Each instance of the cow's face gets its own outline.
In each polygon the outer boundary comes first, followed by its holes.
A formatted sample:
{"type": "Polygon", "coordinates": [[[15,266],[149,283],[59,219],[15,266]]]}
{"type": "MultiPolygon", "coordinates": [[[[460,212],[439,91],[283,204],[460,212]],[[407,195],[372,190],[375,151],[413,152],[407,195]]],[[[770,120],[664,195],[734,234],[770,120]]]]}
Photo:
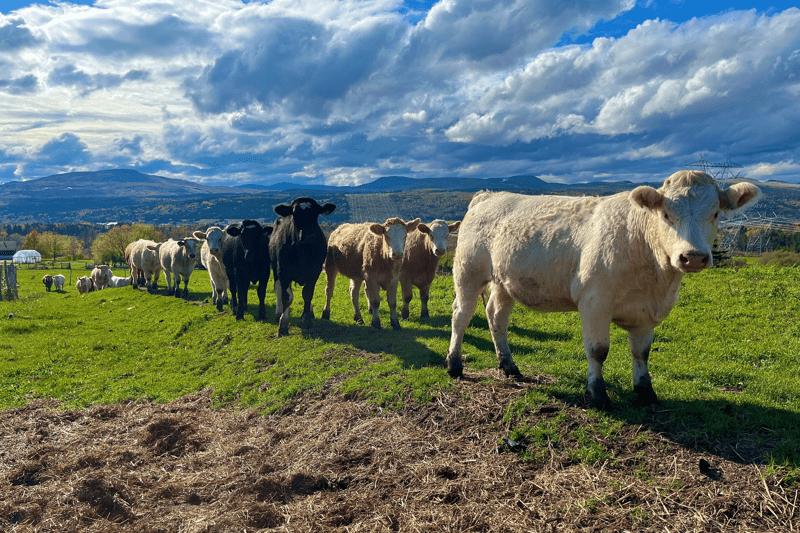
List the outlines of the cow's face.
{"type": "Polygon", "coordinates": [[[193,237],[189,237],[177,242],[180,246],[184,247],[186,255],[190,258],[196,258],[196,251],[198,240],[193,237]]]}
{"type": "Polygon", "coordinates": [[[712,176],[699,171],[679,171],[668,178],[659,190],[647,186],[639,187],[631,192],[631,200],[639,206],[649,209],[654,217],[658,217],[661,248],[671,266],[683,272],[696,272],[713,266],[711,250],[716,234],[720,216],[724,214],[730,215],[756,203],[762,192],[754,185],[744,181],[722,191],[712,176]]]}
{"type": "Polygon", "coordinates": [[[196,230],[193,235],[198,239],[206,242],[207,245],[211,254],[219,259],[222,255],[222,244],[224,233],[222,229],[216,226],[214,226],[207,229],[205,233],[196,230]]]}
{"type": "Polygon", "coordinates": [[[299,197],[292,201],[291,205],[283,204],[275,206],[274,210],[280,217],[292,216],[296,227],[306,227],[317,223],[319,215],[327,215],[331,213],[335,210],[335,204],[327,203],[321,206],[316,200],[308,197],[299,197]]]}
{"type": "Polygon", "coordinates": [[[420,223],[417,229],[422,233],[426,233],[431,243],[431,251],[438,257],[443,256],[447,250],[447,243],[449,234],[457,230],[460,225],[460,221],[449,226],[445,221],[438,219],[427,225],[420,223]]]}
{"type": "Polygon", "coordinates": [[[372,224],[369,229],[375,234],[383,237],[384,243],[384,248],[388,249],[393,260],[402,260],[404,254],[405,242],[407,234],[415,230],[419,224],[419,218],[407,223],[401,219],[397,218],[392,218],[387,220],[384,224],[372,224]]]}

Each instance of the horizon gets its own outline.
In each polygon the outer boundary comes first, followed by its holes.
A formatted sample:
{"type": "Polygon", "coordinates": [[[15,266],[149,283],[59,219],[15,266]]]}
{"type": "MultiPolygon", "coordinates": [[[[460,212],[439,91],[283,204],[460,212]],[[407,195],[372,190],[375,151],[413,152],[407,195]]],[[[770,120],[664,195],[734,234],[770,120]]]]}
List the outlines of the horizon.
{"type": "Polygon", "coordinates": [[[609,0],[573,5],[543,0],[510,0],[490,4],[483,0],[277,0],[267,3],[232,0],[190,3],[137,0],[82,0],[41,5],[26,0],[7,0],[0,9],[0,90],[4,122],[0,127],[0,184],[67,173],[125,169],[213,186],[267,185],[282,182],[299,185],[358,186],[388,176],[419,178],[502,178],[528,174],[553,184],[658,181],[699,161],[737,163],[731,174],[764,182],[800,183],[800,109],[800,9],[790,1],[685,2],[680,0],[609,0]]]}

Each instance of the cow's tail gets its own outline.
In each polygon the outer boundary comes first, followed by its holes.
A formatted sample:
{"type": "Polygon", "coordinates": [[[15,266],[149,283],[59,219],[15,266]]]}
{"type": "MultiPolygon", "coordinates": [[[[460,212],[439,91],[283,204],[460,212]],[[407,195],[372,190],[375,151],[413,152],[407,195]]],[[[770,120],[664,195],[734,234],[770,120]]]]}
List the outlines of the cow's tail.
{"type": "Polygon", "coordinates": [[[484,190],[476,193],[473,197],[468,206],[468,210],[472,209],[476,205],[486,199],[492,194],[491,191],[484,190]]]}

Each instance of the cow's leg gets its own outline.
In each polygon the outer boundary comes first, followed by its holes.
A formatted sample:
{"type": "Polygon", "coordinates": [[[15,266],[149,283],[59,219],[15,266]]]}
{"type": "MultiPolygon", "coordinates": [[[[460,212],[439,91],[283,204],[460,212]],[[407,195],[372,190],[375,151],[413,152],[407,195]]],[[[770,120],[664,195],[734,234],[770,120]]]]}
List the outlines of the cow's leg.
{"type": "Polygon", "coordinates": [[[267,313],[266,312],[265,299],[268,281],[268,279],[260,279],[257,288],[257,294],[259,301],[258,316],[259,320],[265,321],[267,313]]]}
{"type": "Polygon", "coordinates": [[[171,295],[173,293],[172,276],[170,271],[165,270],[164,273],[166,279],[167,289],[167,295],[171,295]]]}
{"type": "Polygon", "coordinates": [[[275,323],[280,323],[280,318],[283,313],[283,302],[282,293],[283,295],[282,286],[279,277],[277,276],[277,272],[273,272],[274,274],[274,290],[276,298],[275,323]]]}
{"type": "Polygon", "coordinates": [[[521,376],[520,372],[513,360],[508,342],[508,327],[515,300],[500,286],[493,283],[490,297],[486,309],[486,314],[497,355],[499,368],[508,376],[521,376]]]}
{"type": "MultiPolygon", "coordinates": [[[[160,275],[161,270],[155,270],[152,276],[152,282],[151,287],[153,291],[157,291],[158,289],[158,282],[160,275]]],[[[169,286],[169,278],[167,278],[168,284],[169,286]]],[[[165,275],[167,274],[165,271],[165,275]]]]}
{"type": "MultiPolygon", "coordinates": [[[[397,281],[388,285],[386,292],[387,304],[390,311],[390,321],[391,325],[394,330],[400,330],[401,326],[396,312],[397,300],[397,281]]],[[[380,292],[378,288],[378,300],[379,298],[380,292]]]]}
{"type": "Polygon", "coordinates": [[[174,278],[174,295],[176,298],[180,298],[181,294],[180,287],[182,279],[180,274],[176,272],[174,274],[173,272],[174,278]]]}
{"type": "Polygon", "coordinates": [[[400,280],[402,303],[401,318],[406,321],[409,317],[409,305],[413,298],[413,286],[411,282],[407,280],[400,280]]]}
{"type": "Polygon", "coordinates": [[[282,297],[283,312],[279,320],[278,337],[288,335],[289,331],[290,311],[290,307],[293,300],[293,293],[290,280],[286,280],[281,283],[282,290],[281,299],[282,297]]]}
{"type": "Polygon", "coordinates": [[[325,263],[326,283],[326,303],[322,312],[321,319],[330,320],[330,309],[331,301],[334,291],[338,270],[330,263],[325,263]]]}
{"type": "Polygon", "coordinates": [[[465,331],[471,320],[477,306],[478,299],[488,282],[487,278],[473,272],[466,272],[457,266],[454,270],[454,284],[455,296],[452,306],[453,312],[451,326],[451,340],[446,360],[448,372],[451,377],[461,377],[463,373],[463,362],[461,356],[461,347],[465,331]]]}
{"type": "Polygon", "coordinates": [[[648,360],[653,338],[653,329],[642,332],[629,332],[629,345],[631,349],[633,368],[633,379],[634,391],[637,396],[637,401],[642,405],[650,405],[659,404],[659,401],[652,387],[651,378],[648,369],[648,360]]]}
{"type": "Polygon", "coordinates": [[[248,301],[249,280],[239,278],[237,282],[235,290],[238,297],[238,304],[236,310],[236,320],[240,320],[243,319],[244,314],[247,309],[248,301]]]}
{"type": "Polygon", "coordinates": [[[593,297],[589,296],[584,300],[590,303],[578,305],[582,324],[584,347],[588,362],[588,372],[586,389],[590,404],[598,409],[609,410],[612,406],[606,392],[606,385],[602,373],[602,368],[608,354],[610,345],[610,333],[611,317],[607,310],[612,307],[606,302],[600,302],[597,296],[593,297]]]}
{"type": "Polygon", "coordinates": [[[430,285],[419,288],[421,307],[421,311],[420,318],[428,318],[429,314],[428,303],[429,299],[430,285]]]}
{"type": "Polygon", "coordinates": [[[183,293],[183,298],[188,300],[189,297],[188,286],[190,275],[188,274],[183,277],[184,286],[183,293]]]}
{"type": "Polygon", "coordinates": [[[303,302],[303,312],[301,316],[301,326],[303,330],[311,328],[313,324],[313,320],[315,317],[312,304],[317,279],[308,279],[302,290],[303,302]]]}
{"type": "Polygon", "coordinates": [[[362,316],[360,312],[359,300],[360,288],[362,283],[362,279],[351,279],[349,291],[350,291],[351,300],[354,311],[354,321],[363,326],[364,322],[362,316]]]}
{"type": "MultiPolygon", "coordinates": [[[[372,316],[371,325],[373,328],[380,329],[382,328],[379,317],[380,293],[380,285],[374,280],[370,278],[364,279],[364,288],[366,297],[369,304],[372,316]]],[[[396,320],[396,310],[395,308],[392,321],[396,320]]],[[[396,305],[396,285],[395,287],[395,307],[396,305]]],[[[389,297],[389,292],[387,289],[387,301],[389,297]]],[[[356,294],[358,291],[358,285],[356,285],[356,294]]]]}

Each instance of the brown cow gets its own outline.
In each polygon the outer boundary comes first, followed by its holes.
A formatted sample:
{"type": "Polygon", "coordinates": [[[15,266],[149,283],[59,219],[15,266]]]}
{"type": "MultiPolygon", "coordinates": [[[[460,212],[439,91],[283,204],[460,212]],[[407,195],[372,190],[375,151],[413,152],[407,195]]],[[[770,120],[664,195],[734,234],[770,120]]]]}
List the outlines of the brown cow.
{"type": "Polygon", "coordinates": [[[54,282],[54,279],[52,275],[45,275],[42,279],[42,281],[46,288],[46,291],[50,291],[52,286],[54,282]]]}
{"type": "Polygon", "coordinates": [[[459,228],[460,222],[448,225],[444,220],[438,219],[429,224],[419,224],[417,231],[409,234],[406,241],[404,256],[399,280],[403,302],[401,316],[404,320],[409,318],[409,304],[413,298],[413,285],[419,288],[421,307],[421,319],[429,316],[428,304],[430,287],[434,279],[440,258],[446,253],[448,236],[459,228]]]}
{"type": "Polygon", "coordinates": [[[324,266],[327,278],[326,293],[327,301],[322,314],[322,319],[330,319],[330,305],[336,281],[336,277],[339,272],[351,279],[350,292],[354,310],[354,318],[358,323],[363,324],[358,302],[360,288],[363,281],[372,316],[372,327],[381,328],[378,312],[380,301],[380,290],[385,289],[391,316],[391,324],[394,330],[401,329],[396,312],[397,289],[407,234],[414,231],[420,223],[419,219],[407,222],[399,218],[390,218],[383,224],[342,224],[329,236],[327,254],[324,266]]]}

